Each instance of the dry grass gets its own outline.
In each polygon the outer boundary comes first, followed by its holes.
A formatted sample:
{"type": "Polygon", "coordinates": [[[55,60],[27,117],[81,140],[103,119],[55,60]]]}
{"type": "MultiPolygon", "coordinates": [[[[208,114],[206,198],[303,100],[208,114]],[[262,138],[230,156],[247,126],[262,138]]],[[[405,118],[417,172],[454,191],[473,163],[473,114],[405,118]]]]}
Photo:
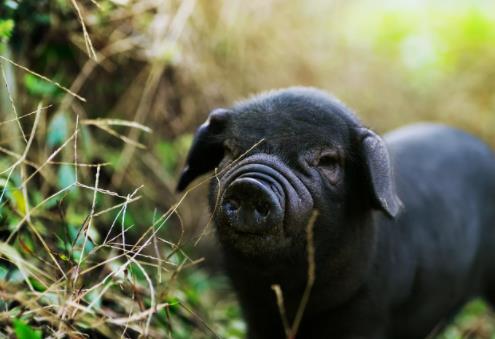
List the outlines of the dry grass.
{"type": "Polygon", "coordinates": [[[289,321],[286,314],[283,296],[283,292],[281,289],[280,285],[273,285],[272,288],[275,294],[278,308],[280,313],[285,334],[288,339],[295,339],[307,305],[315,279],[316,278],[315,273],[316,268],[314,254],[315,256],[314,241],[314,231],[313,233],[314,224],[318,216],[318,211],[314,210],[306,226],[306,237],[307,259],[308,269],[306,287],[302,296],[296,313],[292,325],[289,325],[289,321]]]}
{"type": "MultiPolygon", "coordinates": [[[[174,299],[174,286],[177,275],[183,270],[199,263],[203,259],[191,260],[182,250],[180,245],[158,237],[158,233],[176,211],[176,205],[158,217],[152,224],[145,228],[140,238],[133,243],[126,239],[125,214],[131,203],[139,199],[138,189],[126,196],[98,187],[100,168],[98,164],[93,186],[77,182],[54,193],[35,206],[30,206],[29,199],[24,197],[25,206],[17,206],[16,211],[21,219],[14,227],[6,241],[0,243],[1,259],[11,264],[11,269],[7,274],[19,272],[23,279],[12,284],[2,279],[2,303],[5,308],[1,314],[0,321],[5,324],[9,333],[9,319],[20,318],[41,326],[46,334],[56,337],[69,336],[76,337],[99,333],[111,337],[118,335],[133,337],[132,332],[154,337],[171,336],[170,329],[151,327],[153,317],[158,317],[159,312],[172,306],[181,307],[203,323],[205,330],[214,334],[206,322],[192,312],[186,301],[162,302],[158,301],[174,299]],[[57,239],[40,225],[44,222],[42,210],[50,201],[64,195],[75,187],[92,191],[93,197],[91,207],[75,238],[69,242],[65,239],[65,253],[55,244],[57,239]],[[109,213],[114,214],[114,219],[102,241],[94,238],[95,228],[99,217],[109,213]],[[117,205],[101,210],[95,209],[98,194],[113,197],[117,205]],[[131,265],[145,277],[142,281],[137,280],[138,273],[129,269],[131,265]],[[162,249],[151,254],[153,245],[159,242],[162,249]],[[120,219],[121,229],[115,232],[120,219]],[[29,245],[24,242],[26,238],[30,239],[29,245]],[[85,250],[90,242],[92,248],[85,250]]],[[[4,183],[4,187],[9,190],[20,189],[8,183],[4,183]]],[[[21,166],[24,161],[21,156],[16,162],[21,166]]],[[[63,196],[57,203],[59,207],[63,202],[63,196]]],[[[169,318],[161,322],[172,322],[169,318]]]]}
{"type": "MultiPolygon", "coordinates": [[[[9,91],[14,117],[1,122],[6,127],[18,126],[19,134],[25,135],[19,119],[31,119],[32,123],[21,154],[7,148],[2,148],[3,153],[10,155],[12,163],[0,171],[0,175],[5,178],[1,183],[0,205],[5,216],[8,209],[13,215],[8,235],[0,244],[0,261],[7,270],[1,280],[0,299],[2,306],[0,317],[4,334],[14,333],[11,319],[22,319],[43,330],[44,335],[54,337],[85,337],[99,334],[109,337],[128,337],[143,336],[160,337],[172,335],[170,307],[181,308],[178,313],[200,322],[204,335],[218,337],[206,321],[192,311],[186,300],[175,295],[181,291],[175,286],[178,274],[183,270],[198,264],[202,259],[192,259],[183,252],[181,241],[175,243],[159,237],[159,232],[167,223],[187,193],[172,207],[155,218],[148,226],[140,225],[140,236],[132,242],[126,235],[134,225],[126,225],[126,214],[132,203],[140,199],[141,186],[128,193],[120,193],[101,186],[100,175],[103,164],[90,164],[78,163],[78,139],[81,125],[96,126],[106,132],[114,131],[108,127],[116,125],[151,133],[151,129],[137,122],[117,119],[76,119],[73,133],[39,163],[33,159],[43,145],[35,144],[40,122],[47,109],[40,103],[35,112],[19,116],[9,91]],[[32,194],[39,191],[37,179],[56,166],[69,166],[74,173],[74,181],[61,189],[49,188],[50,193],[34,202],[32,194]],[[73,236],[67,234],[69,226],[65,216],[65,201],[70,193],[85,196],[84,191],[91,193],[89,199],[80,199],[83,218],[73,236]],[[70,162],[56,162],[61,153],[74,160],[70,162]],[[110,198],[104,209],[98,202],[102,196],[110,198]],[[113,217],[110,225],[104,226],[107,214],[113,217]],[[92,184],[82,181],[93,173],[92,184]],[[54,223],[58,225],[57,230],[48,230],[54,223]],[[169,325],[156,326],[161,322],[169,325]],[[65,234],[59,231],[65,228],[65,234]]],[[[50,80],[2,56],[3,60],[45,80],[50,80]]],[[[118,135],[126,145],[136,146],[130,138],[118,135]]],[[[68,96],[81,97],[67,89],[68,96]]]]}

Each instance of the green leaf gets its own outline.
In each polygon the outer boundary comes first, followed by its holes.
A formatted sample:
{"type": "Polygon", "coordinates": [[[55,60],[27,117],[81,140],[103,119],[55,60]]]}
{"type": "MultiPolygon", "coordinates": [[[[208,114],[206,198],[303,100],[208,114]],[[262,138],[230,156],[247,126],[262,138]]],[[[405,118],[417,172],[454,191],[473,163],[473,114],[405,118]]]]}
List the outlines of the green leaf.
{"type": "Polygon", "coordinates": [[[29,280],[34,289],[39,292],[43,292],[46,291],[46,287],[40,282],[36,279],[32,278],[29,278],[29,280]]]}
{"type": "Polygon", "coordinates": [[[15,188],[10,191],[10,193],[11,199],[15,205],[17,209],[21,215],[25,215],[26,209],[26,201],[23,194],[21,190],[15,188]]]}
{"type": "Polygon", "coordinates": [[[57,180],[58,188],[61,189],[65,188],[75,183],[76,182],[75,171],[73,167],[67,164],[64,164],[59,167],[58,172],[58,178],[57,180]]]}
{"type": "Polygon", "coordinates": [[[0,265],[0,280],[5,280],[8,274],[9,270],[10,269],[8,269],[2,265],[0,265]]]}
{"type": "Polygon", "coordinates": [[[92,291],[86,294],[84,298],[88,303],[92,303],[93,304],[95,308],[100,308],[102,304],[102,297],[99,290],[92,290],[92,291]]]}
{"type": "Polygon", "coordinates": [[[66,116],[63,114],[56,114],[52,119],[50,123],[48,128],[47,141],[47,145],[50,147],[58,146],[62,144],[66,140],[68,136],[68,122],[66,116]]]}
{"type": "MultiPolygon", "coordinates": [[[[132,277],[140,281],[144,281],[145,279],[145,277],[143,273],[139,267],[136,264],[132,263],[128,266],[128,271],[131,276],[132,277]]],[[[132,279],[131,280],[132,282],[132,279]]]]}
{"type": "Polygon", "coordinates": [[[0,41],[5,42],[7,42],[10,38],[12,34],[14,26],[14,22],[11,18],[6,20],[0,19],[0,41]]]}
{"type": "Polygon", "coordinates": [[[18,319],[13,319],[14,328],[17,339],[41,339],[42,337],[41,335],[41,331],[37,330],[35,330],[30,326],[23,321],[18,319]]]}
{"type": "Polygon", "coordinates": [[[59,92],[59,89],[55,85],[51,83],[41,79],[31,74],[26,74],[24,77],[24,84],[31,95],[40,97],[53,96],[59,92]]]}
{"type": "MultiPolygon", "coordinates": [[[[81,248],[84,243],[85,236],[84,232],[79,232],[79,226],[68,225],[68,233],[72,243],[75,239],[75,248],[72,252],[72,260],[79,261],[81,254],[81,248]],[[76,239],[77,236],[77,241],[76,239]]],[[[94,247],[93,240],[97,240],[98,236],[95,229],[91,228],[89,231],[89,235],[90,239],[89,238],[85,245],[84,250],[85,255],[91,251],[94,247]]]]}

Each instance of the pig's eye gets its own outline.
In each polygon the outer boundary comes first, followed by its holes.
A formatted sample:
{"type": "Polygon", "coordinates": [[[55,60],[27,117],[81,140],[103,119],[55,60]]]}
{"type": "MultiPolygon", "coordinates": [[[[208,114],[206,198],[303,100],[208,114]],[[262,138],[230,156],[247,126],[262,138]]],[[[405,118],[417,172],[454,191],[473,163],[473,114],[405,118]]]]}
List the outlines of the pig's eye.
{"type": "Polygon", "coordinates": [[[316,166],[319,170],[321,174],[327,178],[332,184],[336,184],[340,180],[341,176],[341,161],[339,156],[337,152],[326,152],[320,154],[316,162],[316,166]]]}
{"type": "Polygon", "coordinates": [[[323,150],[319,152],[315,158],[314,165],[318,167],[325,168],[329,168],[338,167],[340,164],[340,159],[339,154],[337,150],[323,150]]]}
{"type": "Polygon", "coordinates": [[[339,161],[338,162],[338,158],[336,154],[324,154],[318,159],[317,164],[318,167],[322,167],[331,168],[337,166],[339,161]]]}

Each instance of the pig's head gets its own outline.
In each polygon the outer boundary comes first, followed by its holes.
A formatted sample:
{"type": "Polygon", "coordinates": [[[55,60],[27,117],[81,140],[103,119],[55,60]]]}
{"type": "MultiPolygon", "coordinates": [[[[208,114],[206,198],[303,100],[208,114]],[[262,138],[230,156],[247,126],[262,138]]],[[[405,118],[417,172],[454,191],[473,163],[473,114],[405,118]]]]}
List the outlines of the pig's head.
{"type": "Polygon", "coordinates": [[[395,217],[400,208],[400,202],[395,192],[391,166],[387,149],[382,139],[372,131],[364,127],[349,109],[332,97],[318,90],[307,88],[291,88],[265,93],[237,104],[227,109],[217,109],[211,112],[206,122],[200,126],[196,134],[177,188],[182,192],[197,176],[216,170],[210,186],[210,206],[221,244],[226,249],[242,257],[269,262],[304,254],[306,230],[312,211],[317,211],[318,217],[314,226],[314,242],[317,249],[357,234],[352,228],[353,220],[369,214],[372,209],[380,210],[390,217],[395,217]]]}

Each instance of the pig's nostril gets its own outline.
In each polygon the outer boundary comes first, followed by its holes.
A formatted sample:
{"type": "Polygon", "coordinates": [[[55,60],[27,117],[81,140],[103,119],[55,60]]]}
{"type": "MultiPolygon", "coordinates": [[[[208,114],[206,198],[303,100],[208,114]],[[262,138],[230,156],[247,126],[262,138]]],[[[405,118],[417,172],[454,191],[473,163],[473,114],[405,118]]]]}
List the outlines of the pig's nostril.
{"type": "Polygon", "coordinates": [[[239,201],[235,199],[229,198],[230,199],[226,199],[226,200],[223,205],[224,205],[224,209],[229,212],[233,212],[237,211],[240,207],[240,205],[239,201]]]}
{"type": "Polygon", "coordinates": [[[271,209],[271,205],[269,203],[265,202],[262,202],[255,207],[255,208],[257,212],[261,217],[266,218],[269,214],[271,209]]]}
{"type": "Polygon", "coordinates": [[[226,218],[228,224],[234,229],[241,232],[247,232],[252,234],[268,232],[272,231],[282,224],[283,216],[283,209],[281,204],[277,195],[266,182],[250,177],[243,177],[235,180],[229,185],[224,193],[223,200],[219,212],[222,217],[226,218]]]}

